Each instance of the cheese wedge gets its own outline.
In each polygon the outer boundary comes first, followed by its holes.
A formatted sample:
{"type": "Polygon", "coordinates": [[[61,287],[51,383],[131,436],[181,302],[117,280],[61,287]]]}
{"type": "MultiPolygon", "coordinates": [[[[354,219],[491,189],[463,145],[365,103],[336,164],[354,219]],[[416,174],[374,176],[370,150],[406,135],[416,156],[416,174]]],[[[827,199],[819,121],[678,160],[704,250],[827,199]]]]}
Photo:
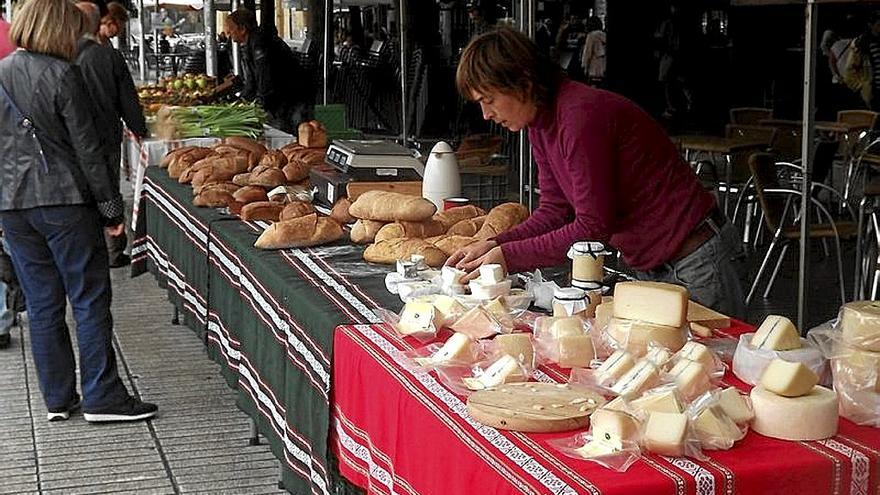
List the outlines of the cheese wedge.
{"type": "Polygon", "coordinates": [[[432,304],[424,302],[410,302],[405,305],[396,328],[401,334],[408,335],[419,333],[432,333],[443,327],[443,318],[439,311],[436,311],[432,304]]]}
{"type": "Polygon", "coordinates": [[[600,384],[610,384],[615,382],[629,370],[634,366],[635,362],[631,355],[627,352],[623,350],[618,350],[606,359],[595,371],[595,376],[600,384]]]}
{"type": "Polygon", "coordinates": [[[686,359],[700,363],[709,372],[715,367],[715,359],[713,353],[704,345],[700,343],[689,340],[675,356],[675,360],[686,359]]]}
{"type": "Polygon", "coordinates": [[[614,317],[679,328],[685,325],[688,305],[688,292],[686,288],[676,285],[658,282],[640,282],[621,282],[615,286],[613,311],[614,317]]]}
{"type": "Polygon", "coordinates": [[[673,352],[680,350],[686,342],[686,333],[679,328],[659,325],[632,320],[626,320],[614,317],[610,320],[606,330],[607,334],[615,340],[619,345],[623,346],[634,355],[640,357],[646,354],[651,344],[666,348],[673,352]]]}
{"type": "Polygon", "coordinates": [[[506,383],[526,380],[516,359],[508,355],[504,355],[488,367],[482,374],[475,378],[466,377],[462,380],[468,388],[472,390],[481,390],[498,386],[506,383]]]}
{"type": "Polygon", "coordinates": [[[686,414],[674,413],[652,412],[648,418],[643,439],[643,443],[648,450],[657,454],[677,457],[685,455],[685,447],[688,429],[688,418],[686,414]]]}
{"type": "Polygon", "coordinates": [[[841,327],[843,339],[849,344],[867,351],[880,352],[880,301],[858,301],[845,304],[841,309],[839,326],[841,327]]]}
{"type": "Polygon", "coordinates": [[[715,406],[705,407],[698,415],[694,421],[694,428],[703,448],[708,449],[713,449],[728,448],[728,443],[731,447],[734,442],[741,440],[744,435],[735,422],[725,414],[721,407],[715,406]]]}
{"type": "Polygon", "coordinates": [[[595,353],[592,341],[590,336],[586,334],[579,335],[569,335],[558,338],[558,365],[564,368],[570,368],[574,367],[587,368],[595,357],[595,353]]]}
{"type": "Polygon", "coordinates": [[[649,393],[631,402],[633,408],[646,412],[655,412],[680,413],[684,411],[684,407],[678,398],[675,391],[671,386],[666,389],[656,393],[649,393]]]}
{"type": "Polygon", "coordinates": [[[435,308],[443,316],[443,327],[452,324],[460,316],[466,312],[465,308],[459,301],[452,297],[444,295],[438,295],[433,299],[432,303],[435,308]]]}
{"type": "Polygon", "coordinates": [[[766,317],[752,338],[751,345],[756,348],[781,351],[801,348],[802,344],[797,330],[793,323],[787,318],[783,316],[771,315],[766,317]]]}
{"type": "Polygon", "coordinates": [[[710,378],[702,364],[697,362],[686,359],[680,359],[669,373],[673,378],[678,389],[687,398],[693,398],[707,391],[712,387],[710,378]]]}
{"type": "Polygon", "coordinates": [[[436,365],[454,362],[470,363],[473,359],[472,347],[472,341],[468,336],[458,333],[454,333],[430,359],[431,363],[436,365]]]}
{"type": "Polygon", "coordinates": [[[602,408],[604,409],[617,411],[625,413],[629,413],[630,409],[625,398],[621,396],[618,396],[604,405],[602,408]]]}
{"type": "Polygon", "coordinates": [[[505,334],[499,335],[494,338],[494,342],[498,344],[502,353],[509,355],[528,366],[534,366],[534,349],[530,334],[524,333],[515,333],[513,334],[505,334]]]}
{"type": "Polygon", "coordinates": [[[443,287],[449,287],[457,285],[462,285],[461,279],[466,276],[466,272],[463,271],[451,266],[443,266],[441,269],[441,280],[443,287]]]}
{"type": "Polygon", "coordinates": [[[500,283],[504,278],[504,270],[500,264],[486,264],[479,267],[480,280],[483,285],[492,285],[500,283]]]}
{"type": "Polygon", "coordinates": [[[703,327],[710,329],[717,329],[728,328],[730,325],[730,318],[722,314],[693,301],[689,301],[688,306],[687,320],[692,323],[696,323],[703,327]]]}
{"type": "Polygon", "coordinates": [[[821,386],[815,386],[808,394],[798,397],[783,397],[767,390],[759,384],[753,388],[750,394],[755,416],[751,424],[753,430],[762,435],[785,440],[796,441],[818,440],[828,438],[836,434],[839,421],[837,393],[821,386]]]}
{"type": "Polygon", "coordinates": [[[637,420],[628,414],[618,411],[601,408],[593,412],[590,418],[593,439],[599,439],[619,450],[623,448],[623,441],[637,441],[639,432],[639,424],[637,420]]]}
{"type": "Polygon", "coordinates": [[[481,307],[477,306],[468,311],[452,324],[448,326],[453,330],[467,335],[476,340],[489,337],[501,333],[503,327],[492,316],[481,307]]]}
{"type": "Polygon", "coordinates": [[[799,362],[790,362],[777,358],[770,362],[763,374],[761,378],[761,385],[767,390],[781,396],[790,397],[798,397],[809,393],[818,383],[819,379],[817,375],[805,365],[799,362]]]}
{"type": "Polygon", "coordinates": [[[628,398],[637,397],[646,390],[656,385],[659,381],[659,370],[649,361],[643,360],[638,362],[611,387],[611,390],[620,395],[628,398]]]}
{"type": "Polygon", "coordinates": [[[566,336],[584,335],[586,331],[584,324],[584,320],[576,316],[566,317],[555,318],[550,327],[550,334],[553,339],[559,339],[566,336]]]}
{"type": "Polygon", "coordinates": [[[733,387],[723,389],[719,396],[719,405],[725,413],[729,417],[737,424],[743,424],[748,422],[755,416],[747,404],[744,398],[737,389],[733,387]]]}
{"type": "Polygon", "coordinates": [[[602,297],[602,302],[595,309],[594,328],[601,330],[607,326],[613,316],[613,297],[602,297]]]}

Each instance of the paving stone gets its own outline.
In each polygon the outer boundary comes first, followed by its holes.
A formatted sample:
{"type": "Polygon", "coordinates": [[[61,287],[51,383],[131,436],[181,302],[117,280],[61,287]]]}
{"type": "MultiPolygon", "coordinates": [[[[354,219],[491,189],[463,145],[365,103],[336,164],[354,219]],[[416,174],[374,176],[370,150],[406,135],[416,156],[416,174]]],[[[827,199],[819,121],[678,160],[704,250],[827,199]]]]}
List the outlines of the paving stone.
{"type": "Polygon", "coordinates": [[[166,487],[170,487],[170,482],[166,477],[165,471],[155,473],[146,473],[139,477],[112,476],[81,479],[61,480],[42,484],[43,492],[48,493],[56,489],[61,493],[69,493],[73,491],[79,494],[96,493],[105,493],[108,488],[118,491],[129,490],[138,492],[142,489],[148,490],[166,487]]]}
{"type": "Polygon", "coordinates": [[[44,487],[48,487],[55,483],[67,482],[74,480],[87,482],[93,479],[133,479],[158,478],[166,476],[165,468],[157,458],[156,462],[141,464],[115,465],[105,465],[99,468],[70,470],[53,472],[41,471],[40,477],[44,487]]]}
{"type": "Polygon", "coordinates": [[[4,480],[0,485],[0,495],[15,495],[34,494],[41,493],[37,491],[36,482],[15,483],[4,480]]]}

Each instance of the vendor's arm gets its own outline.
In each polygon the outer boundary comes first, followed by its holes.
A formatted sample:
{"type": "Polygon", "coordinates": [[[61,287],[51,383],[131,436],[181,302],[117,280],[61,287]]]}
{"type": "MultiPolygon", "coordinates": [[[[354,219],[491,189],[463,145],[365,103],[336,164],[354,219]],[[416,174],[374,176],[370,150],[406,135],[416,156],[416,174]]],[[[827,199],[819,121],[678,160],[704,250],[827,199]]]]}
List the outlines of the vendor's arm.
{"type": "MultiPolygon", "coordinates": [[[[498,240],[509,270],[515,272],[565,263],[570,246],[576,241],[589,240],[608,242],[614,227],[616,192],[619,187],[616,177],[616,140],[611,119],[606,115],[579,115],[573,111],[561,116],[560,141],[562,163],[552,163],[557,189],[549,192],[563,198],[558,183],[564,181],[575,186],[571,188],[574,218],[568,217],[566,224],[537,236],[508,241],[498,240]]],[[[559,214],[560,219],[567,218],[559,214]]]]}

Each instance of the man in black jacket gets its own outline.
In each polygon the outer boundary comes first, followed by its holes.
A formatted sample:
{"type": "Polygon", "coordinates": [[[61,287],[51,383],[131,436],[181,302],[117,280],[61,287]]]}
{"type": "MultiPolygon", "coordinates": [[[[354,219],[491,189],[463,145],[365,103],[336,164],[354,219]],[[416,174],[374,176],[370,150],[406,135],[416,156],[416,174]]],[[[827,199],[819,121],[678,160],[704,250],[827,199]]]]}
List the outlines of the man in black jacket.
{"type": "MultiPolygon", "coordinates": [[[[110,175],[119,183],[119,168],[121,159],[122,121],[124,121],[129,130],[140,139],[146,137],[148,132],[134,83],[125,61],[121,54],[111,46],[99,42],[96,37],[100,26],[100,16],[97,6],[90,2],[81,2],[76,5],[86,16],[88,34],[79,41],[76,63],[80,68],[93,101],[97,109],[96,124],[103,134],[104,148],[110,167],[110,175]]],[[[117,267],[127,265],[130,259],[124,252],[128,240],[123,229],[122,235],[115,237],[107,236],[107,244],[110,257],[110,267],[117,267]]]]}
{"type": "Polygon", "coordinates": [[[270,124],[291,133],[299,122],[306,119],[307,105],[312,101],[313,89],[308,76],[302,68],[288,45],[274,32],[265,32],[262,27],[258,27],[253,12],[241,7],[228,16],[224,28],[230,39],[241,45],[241,63],[245,85],[241,95],[243,99],[254,101],[265,109],[270,115],[270,124]]]}

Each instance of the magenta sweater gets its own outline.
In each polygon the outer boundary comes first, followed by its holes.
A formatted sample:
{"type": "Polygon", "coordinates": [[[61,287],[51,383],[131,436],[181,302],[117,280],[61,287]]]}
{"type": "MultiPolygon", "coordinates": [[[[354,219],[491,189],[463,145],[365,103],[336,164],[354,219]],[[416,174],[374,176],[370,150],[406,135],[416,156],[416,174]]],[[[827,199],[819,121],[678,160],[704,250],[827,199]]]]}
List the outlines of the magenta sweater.
{"type": "Polygon", "coordinates": [[[714,198],[702,186],[659,124],[634,103],[619,95],[564,79],[553,103],[541,109],[527,129],[538,171],[540,204],[527,221],[497,237],[511,273],[562,264],[572,243],[583,240],[604,241],[622,252],[624,261],[635,270],[649,270],[671,260],[687,236],[714,206],[714,198]]]}

